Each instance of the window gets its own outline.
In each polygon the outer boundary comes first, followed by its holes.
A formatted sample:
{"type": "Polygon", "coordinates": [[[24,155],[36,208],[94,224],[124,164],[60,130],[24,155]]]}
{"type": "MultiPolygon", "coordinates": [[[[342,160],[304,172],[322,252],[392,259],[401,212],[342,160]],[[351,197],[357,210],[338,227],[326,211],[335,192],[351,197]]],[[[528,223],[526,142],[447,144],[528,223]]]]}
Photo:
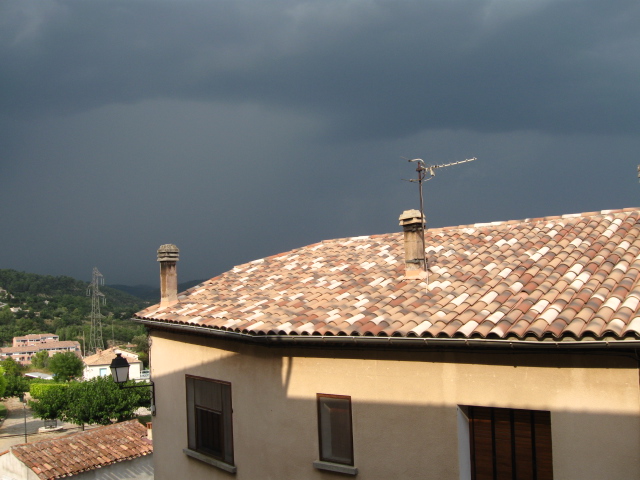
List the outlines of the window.
{"type": "Polygon", "coordinates": [[[549,480],[553,479],[550,412],[542,411],[468,406],[466,410],[469,423],[469,439],[471,463],[471,480],[500,480],[504,479],[531,480],[549,480]]]}
{"type": "Polygon", "coordinates": [[[235,467],[227,468],[234,465],[233,446],[231,388],[231,383],[198,377],[186,376],[188,434],[188,449],[185,453],[229,471],[235,472],[235,467]],[[220,462],[208,461],[209,457],[220,462]]]}
{"type": "Polygon", "coordinates": [[[321,394],[317,394],[318,423],[320,454],[320,460],[323,462],[330,462],[350,466],[354,466],[351,405],[351,398],[347,396],[321,394]]]}

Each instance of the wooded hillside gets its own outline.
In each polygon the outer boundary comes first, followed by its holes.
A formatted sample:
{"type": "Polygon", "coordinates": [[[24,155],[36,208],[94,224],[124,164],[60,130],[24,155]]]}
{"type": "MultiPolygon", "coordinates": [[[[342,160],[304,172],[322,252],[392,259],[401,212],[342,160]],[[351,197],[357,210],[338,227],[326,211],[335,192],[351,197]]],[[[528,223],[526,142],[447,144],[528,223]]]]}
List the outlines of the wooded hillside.
{"type": "MultiPolygon", "coordinates": [[[[54,333],[60,336],[60,340],[76,340],[82,343],[83,335],[88,339],[90,326],[91,300],[88,282],[84,282],[65,276],[57,276],[39,275],[0,268],[0,344],[5,346],[10,345],[12,337],[35,333],[54,333]]],[[[132,341],[134,337],[145,334],[144,328],[129,320],[134,313],[148,306],[150,302],[106,286],[101,286],[100,290],[105,296],[105,303],[100,306],[102,315],[103,337],[106,348],[111,342],[120,343],[127,343],[132,341]]]]}

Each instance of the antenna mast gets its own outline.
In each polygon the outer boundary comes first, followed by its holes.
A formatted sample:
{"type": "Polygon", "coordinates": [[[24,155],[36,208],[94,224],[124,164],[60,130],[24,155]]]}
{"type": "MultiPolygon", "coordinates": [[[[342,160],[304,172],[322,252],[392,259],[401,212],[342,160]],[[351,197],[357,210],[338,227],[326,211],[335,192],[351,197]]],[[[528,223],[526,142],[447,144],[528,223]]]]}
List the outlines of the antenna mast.
{"type": "Polygon", "coordinates": [[[91,353],[95,353],[99,350],[103,350],[104,346],[102,336],[102,325],[101,321],[102,317],[100,310],[100,304],[105,304],[106,300],[104,294],[100,291],[99,286],[104,284],[104,277],[94,266],[92,278],[92,281],[88,288],[87,295],[92,297],[91,326],[89,344],[89,350],[91,353]]]}
{"type": "Polygon", "coordinates": [[[465,160],[444,164],[426,166],[422,159],[418,158],[407,160],[410,162],[416,162],[417,164],[416,172],[418,173],[418,178],[408,180],[411,182],[417,182],[419,187],[420,210],[421,218],[422,241],[423,263],[426,272],[429,273],[427,261],[425,245],[426,245],[425,237],[426,219],[424,212],[423,190],[422,186],[424,182],[428,181],[435,177],[435,173],[437,169],[469,162],[477,160],[473,157],[465,160]]]}

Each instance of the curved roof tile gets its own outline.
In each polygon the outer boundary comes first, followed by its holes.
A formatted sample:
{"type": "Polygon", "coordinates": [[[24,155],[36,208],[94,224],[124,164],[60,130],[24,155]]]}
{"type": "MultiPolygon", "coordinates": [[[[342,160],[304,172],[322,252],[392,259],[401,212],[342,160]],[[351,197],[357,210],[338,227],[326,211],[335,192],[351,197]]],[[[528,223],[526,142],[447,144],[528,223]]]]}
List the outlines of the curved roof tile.
{"type": "Polygon", "coordinates": [[[399,233],[329,240],[241,265],[180,294],[178,303],[168,307],[152,306],[138,313],[136,318],[172,324],[196,325],[215,330],[226,329],[251,335],[326,335],[446,338],[492,338],[513,341],[526,340],[602,338],[606,335],[640,338],[640,212],[636,209],[619,210],[426,230],[426,249],[430,270],[425,278],[404,278],[403,235],[399,233]]]}

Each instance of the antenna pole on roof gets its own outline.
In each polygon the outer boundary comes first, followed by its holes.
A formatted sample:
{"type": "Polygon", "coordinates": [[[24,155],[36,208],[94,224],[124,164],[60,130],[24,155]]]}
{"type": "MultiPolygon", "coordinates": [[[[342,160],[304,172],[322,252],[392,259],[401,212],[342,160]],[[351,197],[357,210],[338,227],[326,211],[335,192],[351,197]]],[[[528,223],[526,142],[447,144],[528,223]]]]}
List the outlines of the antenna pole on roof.
{"type": "MultiPolygon", "coordinates": [[[[426,255],[426,243],[425,238],[426,220],[424,210],[423,190],[422,186],[424,182],[431,180],[435,175],[436,170],[440,168],[456,165],[477,160],[473,157],[468,159],[450,163],[427,166],[422,159],[418,158],[407,160],[410,162],[415,162],[417,166],[416,170],[418,174],[418,178],[408,180],[411,182],[417,182],[419,187],[420,212],[421,216],[422,242],[423,262],[424,268],[428,275],[428,267],[426,255]]],[[[640,179],[640,165],[637,171],[640,179]]]]}

